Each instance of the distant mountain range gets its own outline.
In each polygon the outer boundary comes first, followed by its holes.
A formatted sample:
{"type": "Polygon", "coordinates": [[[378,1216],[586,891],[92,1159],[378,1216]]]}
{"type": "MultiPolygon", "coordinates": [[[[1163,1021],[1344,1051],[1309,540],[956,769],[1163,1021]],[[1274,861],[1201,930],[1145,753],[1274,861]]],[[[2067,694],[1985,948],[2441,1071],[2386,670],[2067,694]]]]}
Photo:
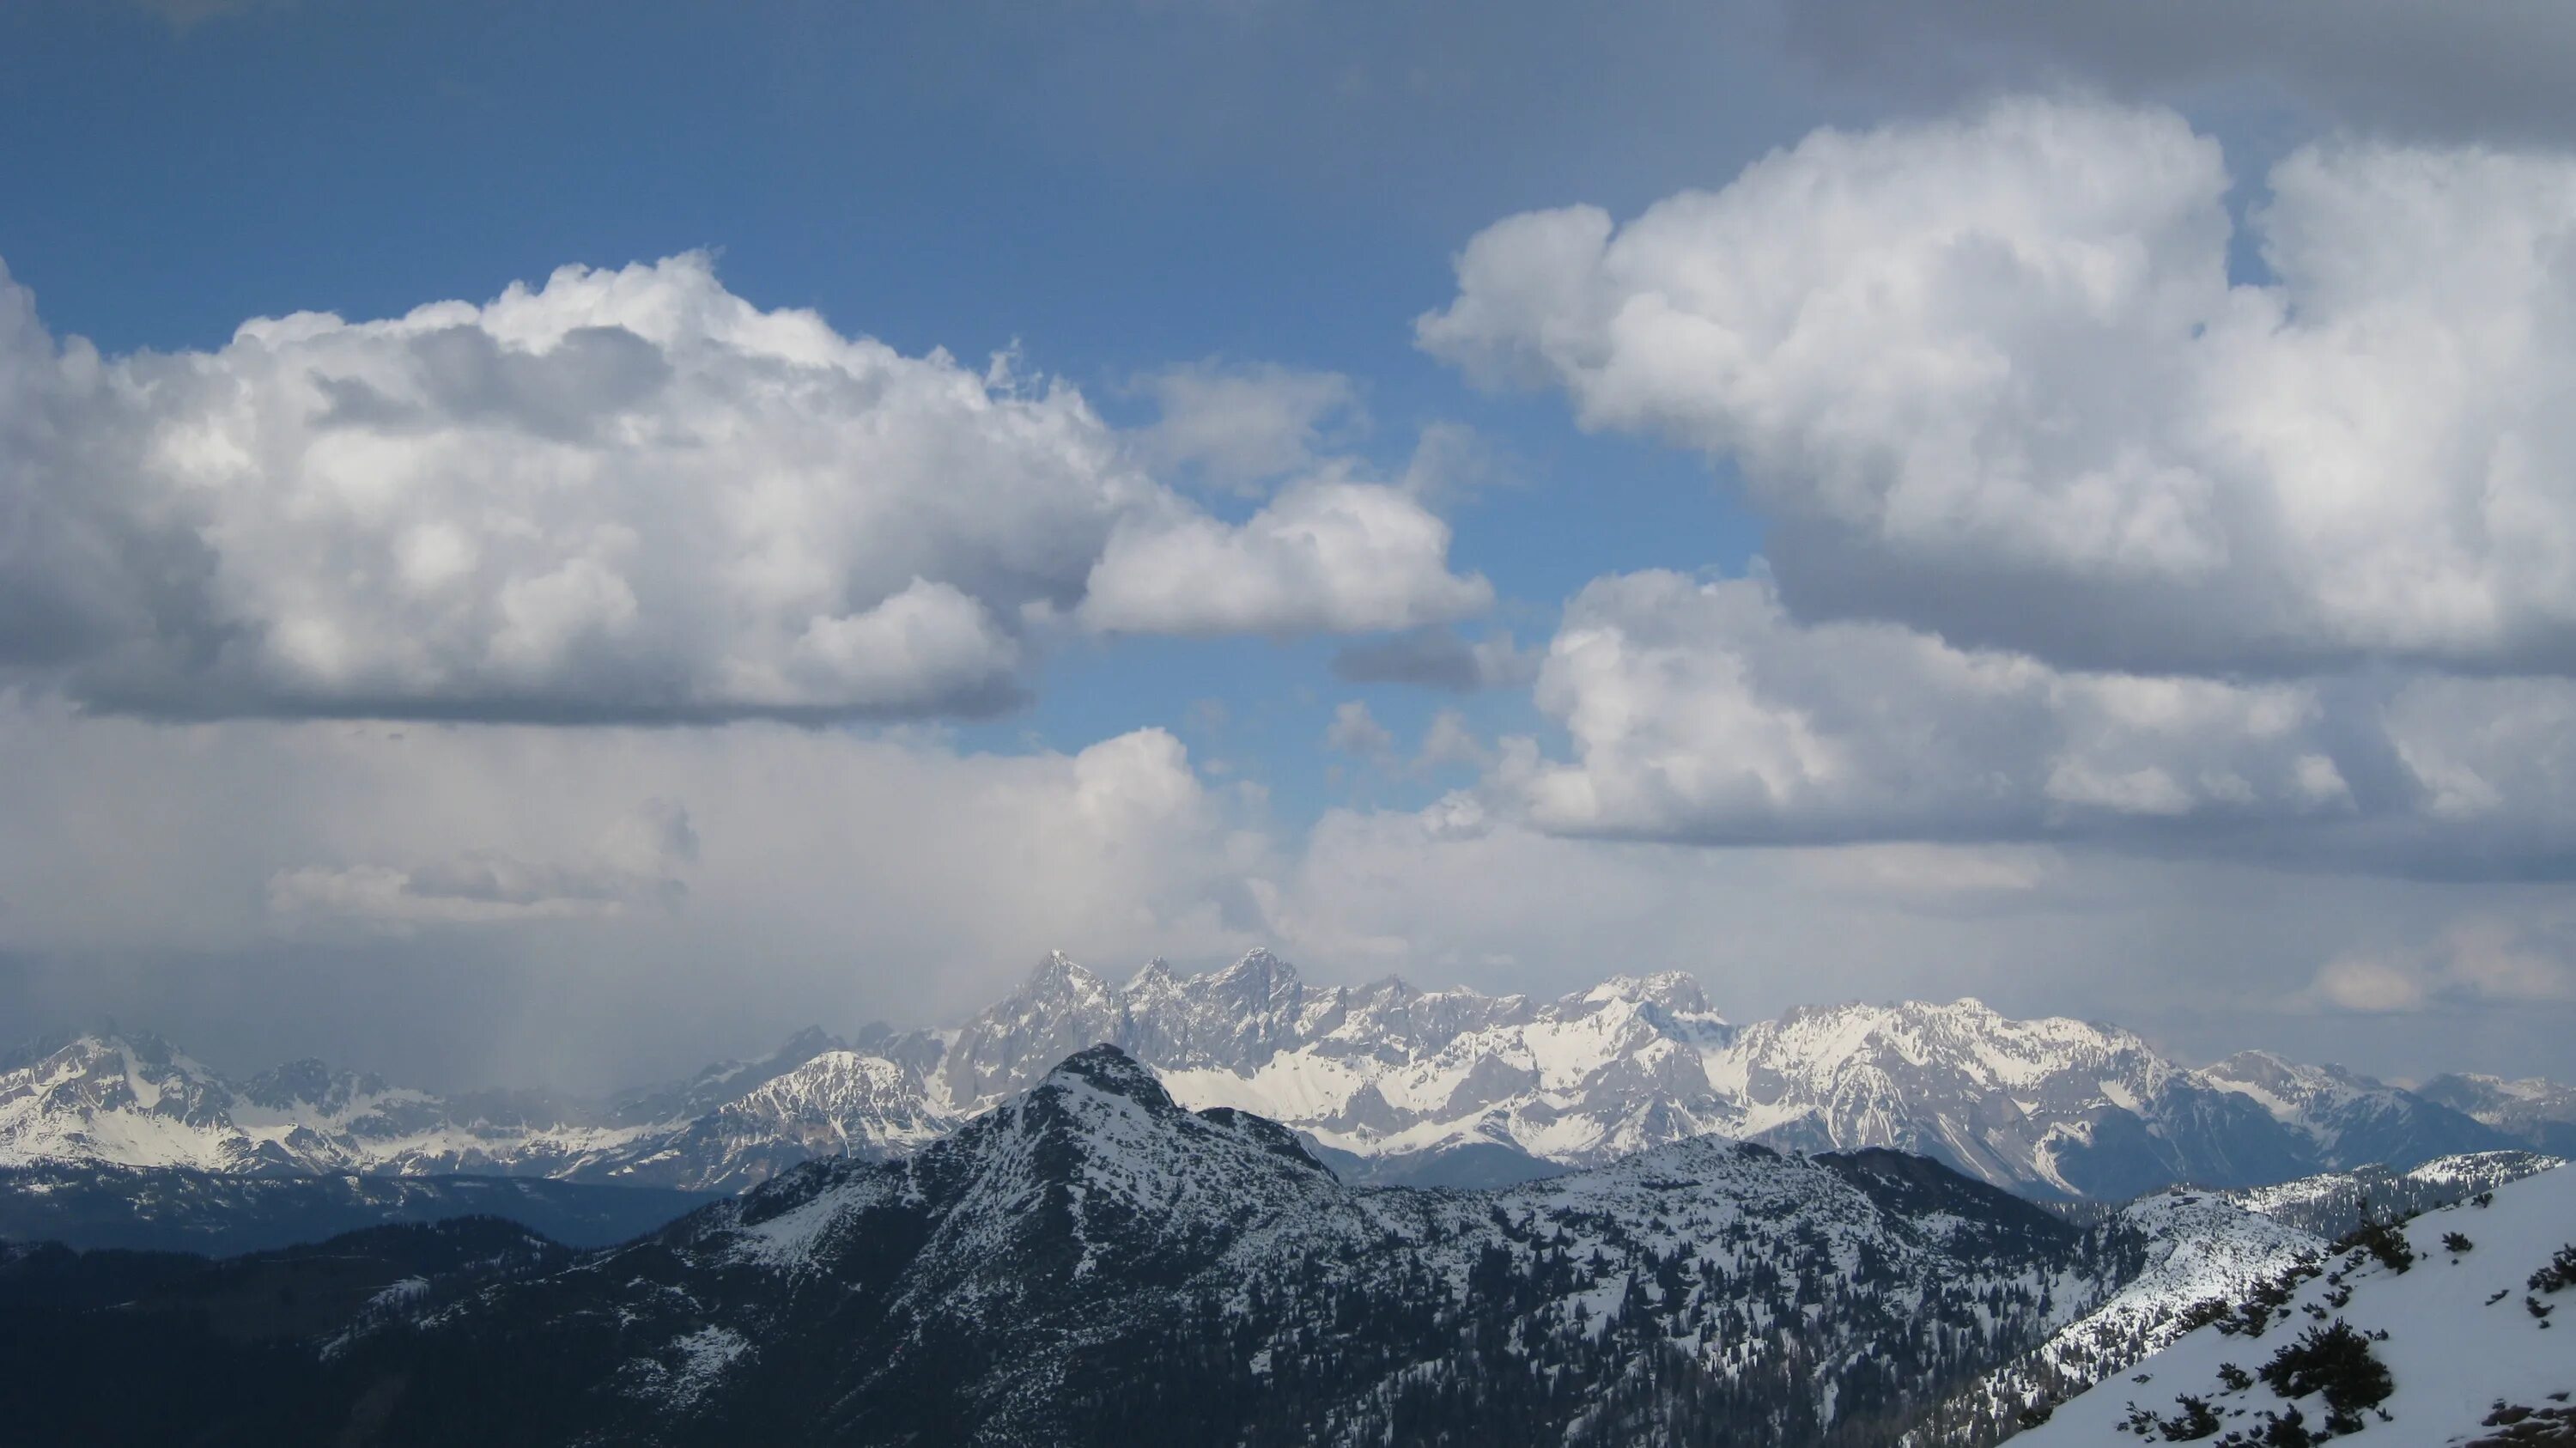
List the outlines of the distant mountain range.
{"type": "Polygon", "coordinates": [[[89,1163],[250,1175],[507,1175],[703,1192],[734,1192],[817,1156],[884,1161],[943,1138],[1080,1049],[1111,1043],[1152,1069],[1185,1106],[1242,1108],[1282,1123],[1349,1181],[1494,1186],[1603,1162],[1704,1134],[1807,1152],[1887,1148],[1932,1157],[1978,1180],[2043,1198],[2120,1200],[2177,1183],[2247,1187],[2377,1163],[2402,1168],[2452,1153],[2569,1145],[2576,1136],[2576,1088],[2449,1075],[2418,1092],[2256,1051],[2196,1070],[2166,1059],[2129,1031],[2066,1019],[2008,1020],[1978,1003],[1816,1006],[1745,1026],[1722,1019],[1685,974],[1617,978],[1557,1000],[1415,989],[1399,980],[1317,988],[1265,950],[1218,970],[1185,978],[1154,961],[1121,986],[1054,955],[1006,999],[952,1031],[871,1029],[852,1041],[809,1030],[763,1060],[714,1066],[690,1080],[585,1106],[507,1092],[443,1097],[306,1061],[233,1082],[152,1036],[83,1035],[0,1060],[0,1167],[89,1163]]]}

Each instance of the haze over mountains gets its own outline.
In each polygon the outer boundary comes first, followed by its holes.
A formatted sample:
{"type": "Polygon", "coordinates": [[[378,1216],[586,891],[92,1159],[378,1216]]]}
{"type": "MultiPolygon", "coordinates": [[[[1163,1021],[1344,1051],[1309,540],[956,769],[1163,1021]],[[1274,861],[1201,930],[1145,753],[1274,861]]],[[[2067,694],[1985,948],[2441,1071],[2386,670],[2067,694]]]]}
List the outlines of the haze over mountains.
{"type": "Polygon", "coordinates": [[[1686,974],[1622,977],[1553,1001],[1414,988],[1398,980],[1315,988],[1279,957],[1257,950],[1221,970],[1185,977],[1154,961],[1120,986],[1057,954],[1010,996],[953,1031],[869,1030],[851,1041],[808,1030],[765,1059],[713,1066],[692,1079],[587,1105],[503,1092],[442,1097],[308,1060],[234,1082],[152,1036],[79,1036],[0,1061],[0,1167],[89,1163],[235,1174],[510,1175],[712,1192],[738,1191],[814,1156],[888,1160],[939,1139],[1085,1047],[1112,1043],[1152,1069],[1185,1106],[1242,1108],[1285,1124],[1349,1179],[1482,1185],[1526,1179],[1708,1134],[1796,1150],[1894,1149],[1929,1156],[1981,1181],[2039,1197],[2122,1199],[2178,1182],[2244,1187],[2373,1163],[2403,1167],[2446,1154],[2563,1143],[2576,1128],[2576,1092],[2552,1083],[2446,1076],[2420,1092],[2252,1051],[2197,1070],[2165,1058],[2131,1032],[2069,1019],[2008,1020],[1978,1003],[1819,1006],[1744,1025],[1724,1020],[1686,974]]]}

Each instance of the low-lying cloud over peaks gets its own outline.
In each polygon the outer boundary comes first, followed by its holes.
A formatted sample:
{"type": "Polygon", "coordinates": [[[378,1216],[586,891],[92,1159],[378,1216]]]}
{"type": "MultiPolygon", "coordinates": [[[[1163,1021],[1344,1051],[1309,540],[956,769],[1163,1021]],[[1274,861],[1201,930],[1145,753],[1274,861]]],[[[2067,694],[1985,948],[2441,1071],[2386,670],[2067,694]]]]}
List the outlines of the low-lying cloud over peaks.
{"type": "Polygon", "coordinates": [[[0,277],[0,495],[14,522],[0,553],[0,670],[65,688],[90,707],[187,716],[250,714],[617,721],[979,714],[1016,701],[1027,666],[1065,619],[1110,631],[1196,633],[1401,629],[1481,610],[1491,587],[1447,571],[1448,527],[1401,489],[1333,476],[1293,487],[1242,524],[1221,521],[1146,473],[1078,393],[842,335],[810,311],[764,311],[725,290],[702,255],[609,271],[569,268],[482,305],[438,303],[377,323],[310,314],[250,321],[219,351],[107,359],[46,332],[26,290],[0,277]]]}

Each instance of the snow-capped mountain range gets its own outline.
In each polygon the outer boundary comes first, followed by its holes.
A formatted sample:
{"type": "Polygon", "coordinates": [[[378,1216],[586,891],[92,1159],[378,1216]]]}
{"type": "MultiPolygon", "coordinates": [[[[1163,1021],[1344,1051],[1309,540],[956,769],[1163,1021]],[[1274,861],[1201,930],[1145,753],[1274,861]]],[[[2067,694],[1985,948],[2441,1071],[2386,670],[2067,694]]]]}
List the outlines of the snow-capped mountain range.
{"type": "Polygon", "coordinates": [[[307,1061],[234,1083],[154,1037],[89,1035],[0,1062],[0,1165],[80,1161],[246,1173],[488,1173],[734,1191],[817,1155],[887,1160],[943,1137],[1086,1046],[1112,1043],[1152,1068],[1181,1103],[1244,1109],[1284,1123],[1348,1177],[1481,1185],[1542,1175],[1705,1134],[1813,1151],[1884,1147],[1931,1156],[1981,1180],[2034,1195],[2121,1199],[2183,1181],[2214,1187],[2258,1185],[2372,1162],[2396,1165],[2526,1143],[2576,1096],[2548,1083],[2496,1083],[2477,1099],[2512,1105],[2472,1112],[2344,1071],[2249,1053],[2197,1070],[2169,1061],[2129,1031],[2067,1019],[2010,1020],[1977,1003],[1819,1006],[1743,1026],[1720,1017],[1686,974],[1620,977],[1556,1000],[1415,989],[1399,980],[1315,988],[1278,956],[1255,950],[1222,970],[1182,977],[1157,960],[1120,985],[1055,955],[1008,998],[953,1031],[870,1030],[851,1042],[809,1030],[764,1060],[715,1066],[691,1080],[585,1107],[514,1095],[441,1097],[307,1061]]]}

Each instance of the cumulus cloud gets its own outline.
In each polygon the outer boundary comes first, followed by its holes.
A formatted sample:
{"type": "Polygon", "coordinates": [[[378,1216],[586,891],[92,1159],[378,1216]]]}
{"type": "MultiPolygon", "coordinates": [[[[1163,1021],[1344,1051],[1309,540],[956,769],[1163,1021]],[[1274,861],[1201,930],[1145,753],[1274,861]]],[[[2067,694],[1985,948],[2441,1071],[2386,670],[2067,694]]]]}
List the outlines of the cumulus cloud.
{"type": "Polygon", "coordinates": [[[1477,614],[1493,605],[1493,589],[1481,574],[1454,575],[1446,564],[1451,529],[1440,518],[1397,489],[1325,475],[1290,485],[1242,524],[1228,524],[1197,510],[1171,508],[1121,521],[1091,572],[1078,616],[1087,627],[1106,632],[1182,634],[1352,632],[1419,627],[1477,614]]]}
{"type": "Polygon", "coordinates": [[[215,352],[104,358],[79,340],[56,344],[23,288],[0,277],[0,507],[13,521],[0,551],[0,670],[64,686],[90,706],[168,714],[677,720],[974,714],[1010,704],[1051,620],[1082,614],[1124,631],[1392,629],[1474,610],[1490,589],[1446,570],[1447,527],[1400,489],[1338,479],[1289,493],[1241,526],[1217,520],[1145,473],[1076,391],[842,335],[810,311],[764,311],[725,290],[702,255],[609,271],[568,268],[479,306],[449,301],[374,323],[314,314],[251,321],[215,352]],[[1234,577],[1202,610],[1187,589],[1213,569],[1234,577]]]}
{"type": "Polygon", "coordinates": [[[2565,672],[2576,660],[2576,427],[2563,403],[2576,371],[2576,157],[2334,141],[2301,148],[2272,169],[2249,222],[2272,279],[2230,279],[2229,175],[2219,145],[2167,110],[2015,99],[1955,120],[1816,134],[1751,166],[1723,190],[1673,195],[1622,226],[1590,206],[1514,216],[1475,236],[1459,259],[1457,298],[1418,323],[1420,344],[1485,380],[1561,386],[1585,426],[1650,433],[1733,461],[1777,524],[1765,544],[1785,597],[1801,614],[1890,618],[2073,667],[2157,672],[2298,671],[2391,657],[2478,669],[2565,672]]]}
{"type": "Polygon", "coordinates": [[[1549,831],[1721,843],[2078,838],[2254,850],[2427,874],[2563,876],[2576,861],[2568,814],[2576,805],[2576,685],[2566,681],[2421,677],[2255,682],[2062,670],[2023,653],[1957,647],[1931,634],[1888,623],[1795,621],[1763,577],[1702,581],[1655,571],[1597,580],[1570,604],[1535,688],[1538,705],[1566,729],[1572,759],[1549,760],[1528,740],[1514,742],[1491,774],[1499,797],[1549,831]]]}
{"type": "Polygon", "coordinates": [[[2349,809],[2351,795],[2315,742],[2318,702],[2296,686],[2239,686],[2202,680],[2060,673],[2025,655],[1955,649],[1934,636],[1883,623],[1796,624],[1762,578],[1701,582],[1653,571],[1595,581],[1570,604],[1537,683],[1538,705],[1563,723],[1576,753],[1571,766],[1529,761],[1511,770],[1537,823],[1568,831],[1740,840],[2036,833],[2107,816],[2165,818],[2250,811],[2307,814],[2349,809]]]}
{"type": "Polygon", "coordinates": [[[1527,686],[1536,676],[1537,657],[1518,649],[1510,632],[1497,630],[1471,642],[1452,628],[1434,627],[1344,646],[1331,660],[1332,673],[1348,682],[1412,684],[1458,692],[1527,686]]]}

